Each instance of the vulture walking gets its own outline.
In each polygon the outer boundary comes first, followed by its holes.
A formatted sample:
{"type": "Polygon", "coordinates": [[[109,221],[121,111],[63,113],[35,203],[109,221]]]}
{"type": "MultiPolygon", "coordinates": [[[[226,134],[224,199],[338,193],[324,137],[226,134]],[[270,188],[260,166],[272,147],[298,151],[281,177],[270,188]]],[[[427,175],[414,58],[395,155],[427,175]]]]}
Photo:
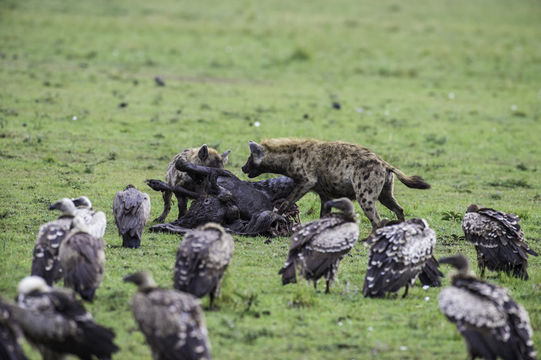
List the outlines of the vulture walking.
{"type": "Polygon", "coordinates": [[[60,263],[63,269],[64,275],[64,285],[72,289],[81,295],[82,298],[88,301],[93,301],[95,293],[101,282],[103,274],[105,261],[105,254],[104,250],[105,246],[103,239],[94,237],[89,233],[83,218],[77,215],[72,222],[72,229],[61,244],[59,254],[60,263]]]}
{"type": "Polygon", "coordinates": [[[222,279],[225,272],[231,260],[234,249],[234,240],[232,236],[227,233],[221,225],[214,223],[208,223],[196,229],[188,232],[187,232],[178,249],[174,272],[174,288],[201,298],[208,294],[210,297],[210,308],[213,309],[215,298],[219,297],[222,279]]]}
{"type": "Polygon", "coordinates": [[[337,274],[339,262],[353,247],[359,236],[359,227],[353,204],[348,198],[342,198],[335,200],[331,200],[324,203],[322,211],[326,216],[306,224],[293,234],[287,260],[279,272],[282,276],[282,284],[295,283],[297,268],[303,278],[314,281],[314,287],[317,287],[317,281],[324,276],[326,280],[326,293],[330,292],[329,287],[331,282],[335,280],[337,274]],[[341,211],[331,213],[333,207],[341,211]]]}
{"type": "Polygon", "coordinates": [[[112,354],[120,349],[113,342],[115,335],[113,331],[97,324],[92,319],[92,315],[86,311],[82,304],[76,300],[73,291],[49,287],[41,277],[29,276],[21,281],[18,288],[17,306],[11,308],[13,317],[22,330],[26,339],[38,348],[44,360],[62,359],[69,354],[75,355],[84,360],[93,360],[94,356],[100,359],[110,359],[112,354]]]}
{"type": "Polygon", "coordinates": [[[444,275],[438,270],[438,263],[433,256],[433,251],[436,241],[436,234],[428,225],[424,219],[414,218],[397,224],[388,225],[375,231],[366,241],[367,245],[371,245],[367,270],[362,293],[366,297],[384,297],[386,293],[399,291],[402,287],[406,287],[403,297],[407,295],[409,287],[419,275],[424,285],[435,286],[441,286],[440,278],[444,275]]]}
{"type": "Polygon", "coordinates": [[[536,360],[536,355],[532,339],[533,334],[528,314],[525,309],[511,298],[507,290],[490,283],[478,279],[473,275],[469,273],[469,265],[465,256],[458,255],[440,259],[440,263],[452,265],[457,270],[451,277],[452,286],[442,289],[439,295],[439,307],[442,313],[452,322],[456,324],[457,329],[462,335],[466,343],[470,359],[480,358],[494,360],[501,358],[505,360],[536,360]]]}
{"type": "Polygon", "coordinates": [[[519,224],[520,218],[513,214],[509,214],[489,208],[479,208],[476,204],[472,204],[467,209],[462,222],[462,226],[466,240],[474,245],[477,253],[478,265],[481,272],[481,276],[484,276],[485,268],[494,271],[502,271],[517,278],[527,281],[529,277],[527,272],[528,258],[528,254],[538,256],[538,254],[529,247],[524,238],[524,234],[519,224]]]}
{"type": "Polygon", "coordinates": [[[139,248],[140,246],[142,232],[150,215],[151,205],[149,195],[138,190],[132,185],[128,185],[124,191],[120,191],[116,193],[113,204],[113,210],[115,221],[119,234],[123,239],[122,247],[139,248]]]}
{"type": "Polygon", "coordinates": [[[13,318],[12,312],[9,305],[3,302],[2,298],[0,298],[0,359],[5,360],[25,360],[27,359],[20,345],[19,341],[21,330],[13,318]]]}
{"type": "Polygon", "coordinates": [[[154,360],[201,360],[210,359],[210,347],[203,312],[200,305],[200,301],[192,295],[175,290],[163,289],[157,286],[149,273],[143,271],[124,277],[124,282],[131,282],[138,286],[138,290],[133,297],[132,302],[133,315],[152,350],[152,356],[154,360]]]}

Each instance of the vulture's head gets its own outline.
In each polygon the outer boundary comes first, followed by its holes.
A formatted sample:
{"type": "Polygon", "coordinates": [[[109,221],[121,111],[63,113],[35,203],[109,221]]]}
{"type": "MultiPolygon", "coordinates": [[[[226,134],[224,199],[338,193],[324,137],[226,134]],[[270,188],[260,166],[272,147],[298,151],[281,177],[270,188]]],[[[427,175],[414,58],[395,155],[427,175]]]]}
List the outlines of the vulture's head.
{"type": "Polygon", "coordinates": [[[469,205],[466,211],[466,213],[477,212],[478,212],[479,208],[480,207],[476,204],[472,204],[470,205],[469,205]]]}
{"type": "Polygon", "coordinates": [[[324,203],[323,214],[329,214],[333,208],[335,208],[342,211],[342,213],[352,220],[356,220],[356,216],[354,206],[351,200],[345,197],[337,199],[328,201],[324,203]]]}
{"type": "Polygon", "coordinates": [[[73,216],[75,212],[76,208],[76,206],[72,200],[68,198],[64,198],[54,203],[49,206],[49,210],[56,210],[61,211],[62,215],[68,215],[73,216]]]}
{"type": "Polygon", "coordinates": [[[466,257],[462,255],[459,254],[457,255],[441,258],[438,260],[440,264],[448,264],[455,268],[459,274],[464,274],[464,275],[468,274],[469,270],[469,263],[466,257]]]}
{"type": "Polygon", "coordinates": [[[72,200],[74,204],[77,208],[83,208],[90,209],[92,208],[92,204],[88,197],[84,196],[80,196],[80,197],[72,199],[72,200]]]}
{"type": "Polygon", "coordinates": [[[157,285],[149,272],[145,271],[141,271],[134,273],[124,277],[123,282],[131,282],[138,286],[138,290],[143,292],[157,287],[157,285]]]}
{"type": "Polygon", "coordinates": [[[18,291],[19,295],[25,295],[29,294],[33,292],[48,292],[51,288],[47,284],[44,279],[38,276],[27,276],[19,283],[18,287],[18,291]]]}

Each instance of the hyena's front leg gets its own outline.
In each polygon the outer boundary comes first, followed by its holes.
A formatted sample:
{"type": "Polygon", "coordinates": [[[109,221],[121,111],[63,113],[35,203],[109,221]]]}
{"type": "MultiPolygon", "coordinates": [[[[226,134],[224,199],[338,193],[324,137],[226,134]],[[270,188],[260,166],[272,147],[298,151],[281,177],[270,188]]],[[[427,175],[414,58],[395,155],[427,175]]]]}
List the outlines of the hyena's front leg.
{"type": "Polygon", "coordinates": [[[296,184],[294,188],[280,207],[277,212],[281,215],[290,208],[290,206],[297,202],[301,198],[309,191],[315,186],[316,182],[309,181],[311,182],[305,182],[300,184],[296,184]]]}

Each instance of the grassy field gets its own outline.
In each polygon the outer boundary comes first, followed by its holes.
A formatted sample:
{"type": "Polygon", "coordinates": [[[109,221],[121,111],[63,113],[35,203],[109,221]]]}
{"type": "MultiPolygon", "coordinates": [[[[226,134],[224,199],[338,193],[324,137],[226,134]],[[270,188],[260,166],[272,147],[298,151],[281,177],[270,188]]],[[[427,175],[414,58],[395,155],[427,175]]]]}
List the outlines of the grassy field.
{"type": "MultiPolygon", "coordinates": [[[[445,1],[244,1],[74,1],[0,0],[0,295],[9,298],[15,297],[17,283],[30,272],[33,244],[40,225],[55,216],[46,209],[55,199],[88,195],[96,209],[107,212],[107,271],[94,303],[87,306],[99,323],[114,328],[120,350],[115,359],[149,359],[151,354],[131,315],[129,301],[136,288],[120,281],[125,274],[148,268],[161,285],[169,288],[179,236],[146,233],[140,250],[121,249],[112,215],[113,195],[130,182],[151,195],[153,219],[162,212],[162,197],[145,186],[145,178],[163,178],[170,158],[182,149],[206,143],[222,151],[232,149],[227,168],[239,176],[248,154],[248,140],[289,136],[348,141],[367,146],[409,175],[420,174],[433,186],[429,191],[411,190],[396,181],[395,195],[409,217],[424,217],[438,234],[437,256],[464,252],[476,266],[474,250],[461,237],[460,221],[467,205],[473,202],[518,214],[532,248],[541,251],[541,117],[541,5],[540,1],[467,0],[445,1]],[[163,88],[154,82],[155,75],[165,80],[163,88]]],[[[413,288],[406,299],[365,300],[361,293],[368,251],[360,242],[343,262],[331,294],[316,293],[308,282],[282,287],[277,272],[285,260],[289,239],[237,238],[235,254],[225,280],[218,311],[206,312],[214,359],[446,359],[467,358],[462,339],[437,308],[438,289],[413,288]]],[[[541,258],[531,258],[528,283],[503,276],[490,279],[510,289],[512,296],[529,310],[538,349],[541,345],[541,258]]],[[[310,193],[299,202],[303,222],[316,218],[320,201],[310,193]]],[[[371,229],[366,217],[361,216],[361,236],[366,237],[371,229]]],[[[30,359],[39,359],[38,353],[25,344],[30,359]]],[[[379,206],[381,216],[392,217],[389,211],[379,206]]]]}

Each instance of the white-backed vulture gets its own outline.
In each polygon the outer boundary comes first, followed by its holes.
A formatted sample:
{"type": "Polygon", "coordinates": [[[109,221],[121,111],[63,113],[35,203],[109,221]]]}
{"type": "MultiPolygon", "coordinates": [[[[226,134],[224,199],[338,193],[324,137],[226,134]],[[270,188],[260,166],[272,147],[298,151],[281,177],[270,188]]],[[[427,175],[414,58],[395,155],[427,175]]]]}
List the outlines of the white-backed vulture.
{"type": "Polygon", "coordinates": [[[424,268],[428,265],[430,272],[426,272],[434,283],[427,285],[438,286],[442,285],[438,278],[442,276],[437,267],[438,263],[433,257],[433,251],[436,241],[436,234],[428,225],[424,219],[414,218],[378,229],[366,239],[366,244],[371,246],[366,274],[362,293],[366,297],[382,297],[391,292],[397,293],[402,287],[406,287],[403,297],[407,295],[409,287],[422,272],[424,268]]]}
{"type": "Polygon", "coordinates": [[[192,295],[175,290],[158,288],[149,273],[143,271],[125,277],[124,281],[133,283],[138,286],[138,290],[133,297],[132,302],[133,315],[151,348],[153,360],[201,360],[210,359],[210,346],[204,317],[199,300],[192,295]]]}
{"type": "Polygon", "coordinates": [[[457,270],[451,277],[452,286],[442,289],[439,295],[439,306],[442,313],[452,322],[456,324],[457,329],[462,335],[466,343],[470,359],[481,358],[495,360],[501,358],[505,360],[536,360],[536,355],[532,338],[533,333],[528,314],[524,308],[513,300],[506,289],[497,286],[478,279],[473,275],[469,273],[469,265],[467,260],[464,256],[459,255],[440,259],[440,264],[451,264],[457,270]]]}
{"type": "Polygon", "coordinates": [[[151,205],[149,195],[138,190],[132,185],[128,185],[124,191],[120,191],[116,193],[113,203],[113,211],[115,222],[117,226],[119,234],[123,239],[122,247],[139,248],[141,240],[142,233],[150,214],[151,205]]]}
{"type": "Polygon", "coordinates": [[[292,235],[288,257],[283,267],[279,272],[282,276],[282,285],[297,282],[296,273],[298,268],[301,276],[308,280],[312,280],[317,288],[317,281],[324,276],[326,280],[326,288],[325,293],[329,293],[330,283],[336,278],[339,262],[353,247],[359,236],[359,227],[353,204],[348,198],[341,198],[336,200],[331,200],[324,203],[322,211],[326,216],[304,225],[292,235]],[[342,211],[331,213],[332,207],[342,211]]]}
{"type": "Polygon", "coordinates": [[[83,217],[79,216],[75,216],[72,222],[72,229],[61,244],[59,252],[59,258],[64,274],[64,285],[71,288],[81,295],[82,298],[89,301],[93,300],[95,293],[101,282],[103,274],[105,261],[105,254],[104,250],[105,246],[103,239],[94,237],[88,232],[83,217]]]}
{"type": "Polygon", "coordinates": [[[100,211],[95,211],[92,206],[92,204],[88,197],[83,196],[76,198],[72,199],[73,203],[77,208],[76,215],[82,216],[86,225],[88,232],[93,236],[100,239],[104,236],[106,228],[106,216],[104,212],[100,211]]]}
{"type": "Polygon", "coordinates": [[[208,223],[194,230],[187,232],[178,249],[174,272],[174,287],[178,290],[189,293],[199,298],[209,294],[210,298],[210,308],[212,309],[214,305],[214,299],[219,297],[222,279],[225,272],[231,260],[234,249],[234,240],[232,236],[225,232],[224,228],[220,225],[215,223],[208,223]]]}
{"type": "Polygon", "coordinates": [[[49,287],[41,277],[31,276],[21,280],[18,289],[17,305],[11,308],[13,317],[22,330],[26,339],[36,346],[40,351],[44,360],[53,360],[63,359],[65,355],[72,354],[84,360],[92,360],[95,356],[101,359],[109,359],[111,355],[119,349],[113,342],[115,335],[113,331],[97,324],[92,319],[91,314],[86,311],[82,304],[76,300],[74,294],[71,290],[54,288],[49,287]]]}
{"type": "Polygon", "coordinates": [[[13,318],[12,312],[9,305],[0,298],[0,359],[5,360],[26,360],[27,358],[24,354],[19,342],[19,339],[22,335],[19,327],[13,318]]]}
{"type": "Polygon", "coordinates": [[[467,241],[474,244],[477,254],[478,266],[481,271],[481,276],[484,276],[485,268],[494,271],[503,271],[509,275],[525,280],[529,278],[527,271],[528,259],[528,254],[536,256],[539,255],[529,247],[524,238],[524,234],[519,224],[520,218],[513,214],[509,214],[489,208],[479,208],[476,204],[472,204],[467,209],[462,222],[462,227],[467,241]]]}

